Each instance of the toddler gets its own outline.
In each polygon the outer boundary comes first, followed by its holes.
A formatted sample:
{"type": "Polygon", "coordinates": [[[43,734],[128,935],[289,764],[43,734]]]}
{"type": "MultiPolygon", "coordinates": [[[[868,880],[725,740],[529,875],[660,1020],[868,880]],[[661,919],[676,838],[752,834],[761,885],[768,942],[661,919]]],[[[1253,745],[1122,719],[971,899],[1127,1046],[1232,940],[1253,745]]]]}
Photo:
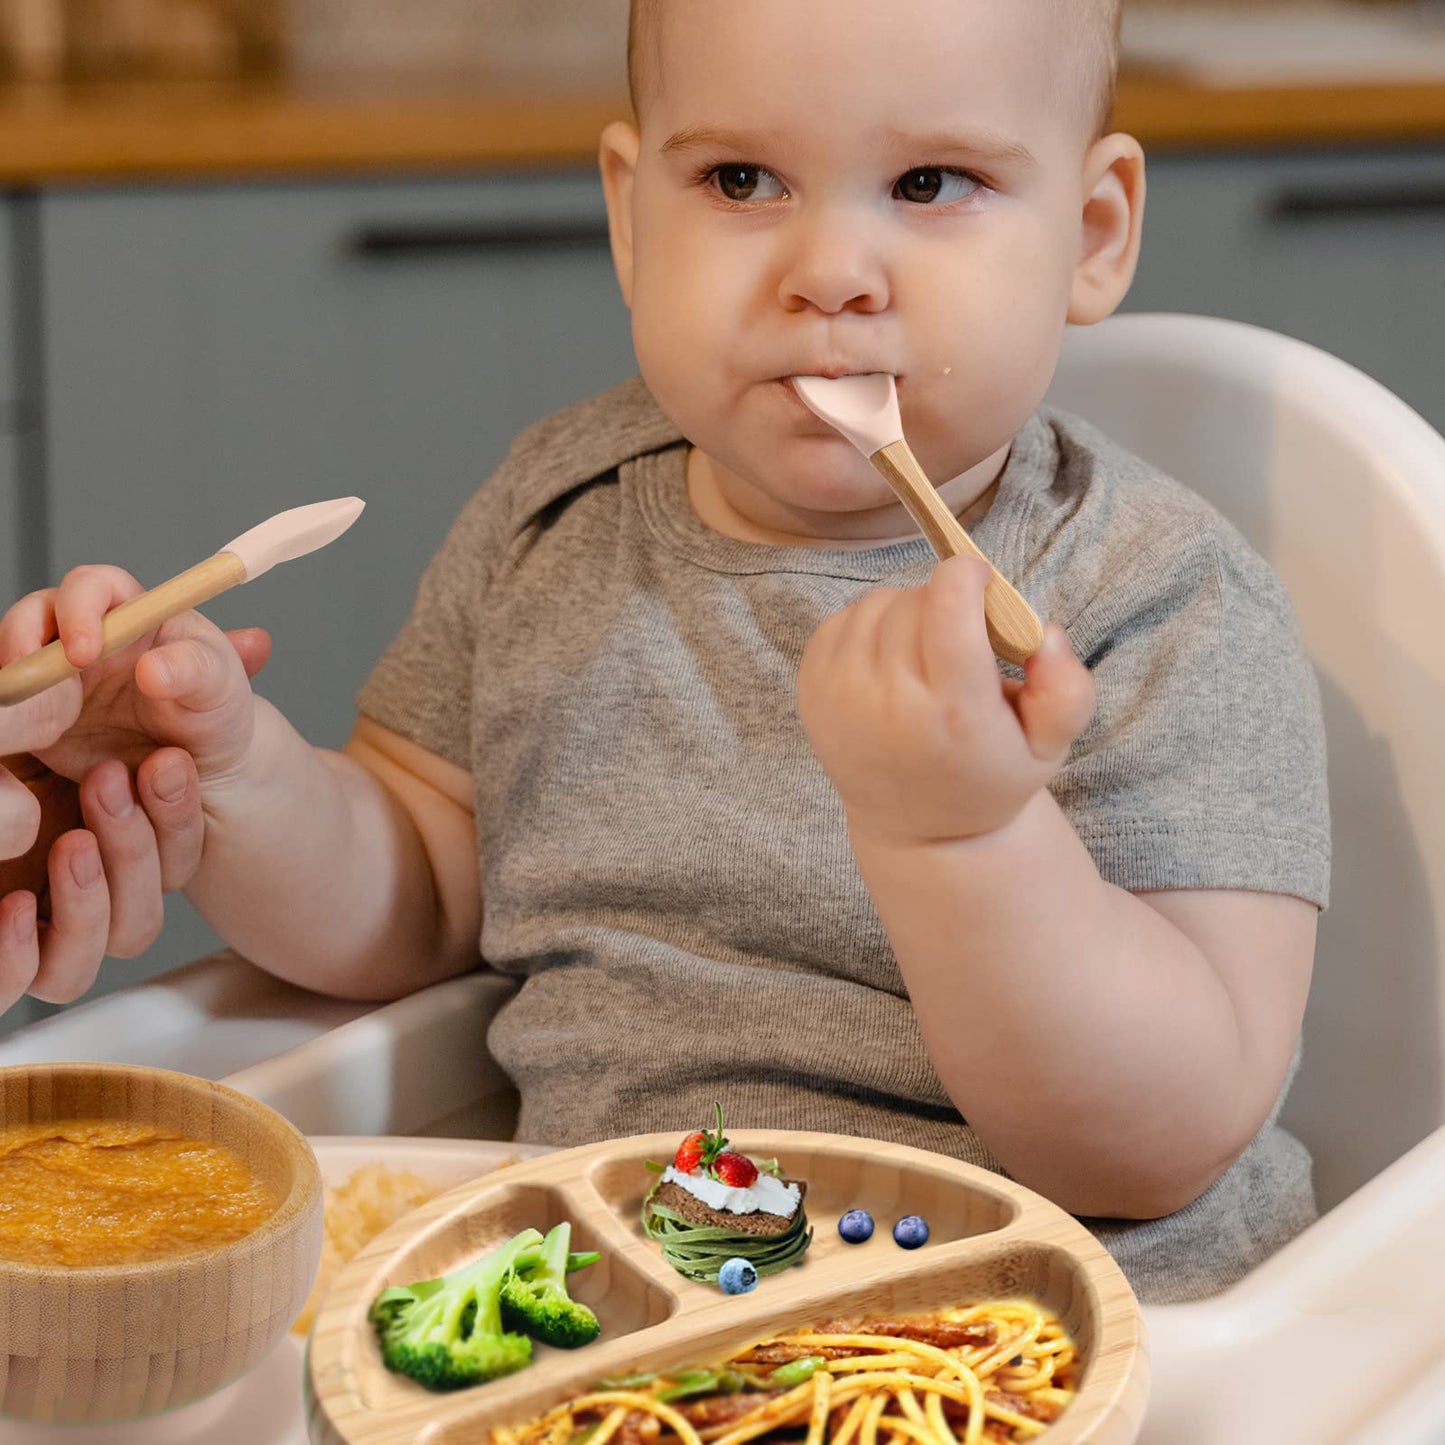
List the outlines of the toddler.
{"type": "MultiPolygon", "coordinates": [[[[1108,128],[1118,16],[1113,0],[634,0],[630,63],[637,123],[609,127],[600,154],[617,274],[631,314],[641,378],[533,426],[466,506],[423,578],[411,617],[362,689],[356,732],[340,754],[312,749],[246,682],[256,648],[191,614],[87,674],[79,724],[41,757],[59,775],[194,762],[205,846],[185,886],[218,933],[261,966],[316,989],[380,1000],[484,963],[518,980],[487,1041],[521,1091],[519,1138],[560,1145],[706,1124],[719,1099],[732,1126],[830,1130],[920,1146],[1007,1173],[1088,1220],[1146,1300],[1193,1299],[1232,1283],[1314,1217],[1308,1155],[1274,1120],[1293,1066],[1329,869],[1323,746],[1315,686],[1278,581],[1212,509],[1075,418],[1040,409],[1066,326],[1104,319],[1127,292],[1139,245],[1145,181],[1140,146],[1108,128]],[[790,376],[893,372],[912,448],[983,550],[1053,626],[1024,672],[996,663],[985,636],[981,563],[936,560],[876,471],[800,403],[790,376]]],[[[0,662],[59,634],[77,664],[95,658],[100,616],[139,585],[113,568],[86,568],[16,605],[0,625],[0,662]]]]}

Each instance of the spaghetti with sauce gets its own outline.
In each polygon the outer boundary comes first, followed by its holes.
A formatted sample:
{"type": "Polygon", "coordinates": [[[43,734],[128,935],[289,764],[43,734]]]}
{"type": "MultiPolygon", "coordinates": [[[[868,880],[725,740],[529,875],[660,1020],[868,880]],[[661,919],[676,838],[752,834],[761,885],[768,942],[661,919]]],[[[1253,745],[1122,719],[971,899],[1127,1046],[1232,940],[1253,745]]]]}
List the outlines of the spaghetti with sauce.
{"type": "Polygon", "coordinates": [[[601,1383],[596,1390],[561,1405],[521,1428],[492,1430],[489,1445],[802,1445],[984,1445],[1037,1439],[1064,1412],[1076,1393],[1080,1366],[1076,1348],[1058,1317],[1027,1298],[971,1304],[917,1315],[834,1320],[760,1340],[719,1366],[631,1376],[601,1383]]]}

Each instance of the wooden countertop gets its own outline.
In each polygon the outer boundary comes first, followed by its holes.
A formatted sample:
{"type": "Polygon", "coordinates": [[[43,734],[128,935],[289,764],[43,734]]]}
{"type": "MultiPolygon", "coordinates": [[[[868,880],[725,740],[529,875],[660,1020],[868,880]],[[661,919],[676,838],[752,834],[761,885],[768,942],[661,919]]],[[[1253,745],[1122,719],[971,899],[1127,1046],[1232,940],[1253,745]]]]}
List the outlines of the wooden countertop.
{"type": "MultiPolygon", "coordinates": [[[[517,77],[428,79],[357,77],[329,80],[297,77],[225,82],[176,81],[77,86],[30,84],[0,85],[0,184],[19,186],[200,178],[235,178],[590,165],[602,125],[628,113],[625,96],[617,84],[523,84],[517,77]]],[[[1116,120],[1153,150],[1445,141],[1445,83],[1316,88],[1246,89],[1206,88],[1162,75],[1126,73],[1121,80],[1116,120]]]]}

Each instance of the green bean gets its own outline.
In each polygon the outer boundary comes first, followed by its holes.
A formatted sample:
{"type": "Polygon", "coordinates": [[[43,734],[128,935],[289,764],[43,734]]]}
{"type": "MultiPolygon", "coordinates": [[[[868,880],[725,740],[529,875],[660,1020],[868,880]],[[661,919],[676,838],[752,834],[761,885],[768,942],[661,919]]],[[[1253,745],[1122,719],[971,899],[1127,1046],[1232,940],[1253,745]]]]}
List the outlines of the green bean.
{"type": "Polygon", "coordinates": [[[803,1383],[811,1378],[826,1363],[822,1357],[812,1356],[804,1356],[782,1365],[773,1371],[770,1382],[774,1385],[790,1388],[803,1383]]]}
{"type": "Polygon", "coordinates": [[[743,1388],[745,1381],[731,1369],[724,1368],[715,1370],[701,1369],[683,1371],[677,1377],[675,1383],[664,1390],[657,1392],[655,1398],[666,1403],[698,1394],[735,1393],[743,1388]]]}

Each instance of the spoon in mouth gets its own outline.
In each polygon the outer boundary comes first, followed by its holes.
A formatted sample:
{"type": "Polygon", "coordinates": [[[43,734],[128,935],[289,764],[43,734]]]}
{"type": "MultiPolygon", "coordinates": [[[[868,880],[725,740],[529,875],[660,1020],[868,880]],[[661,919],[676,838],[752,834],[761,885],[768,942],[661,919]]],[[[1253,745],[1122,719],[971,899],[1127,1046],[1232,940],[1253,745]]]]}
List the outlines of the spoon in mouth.
{"type": "MultiPolygon", "coordinates": [[[[838,377],[795,376],[790,379],[799,397],[821,419],[844,435],[888,482],[941,559],[962,554],[987,559],[937,493],[904,438],[894,376],[887,372],[838,377]]],[[[1036,613],[991,562],[992,575],[985,591],[985,622],[995,655],[1021,666],[1043,643],[1043,630],[1036,613]]]]}

